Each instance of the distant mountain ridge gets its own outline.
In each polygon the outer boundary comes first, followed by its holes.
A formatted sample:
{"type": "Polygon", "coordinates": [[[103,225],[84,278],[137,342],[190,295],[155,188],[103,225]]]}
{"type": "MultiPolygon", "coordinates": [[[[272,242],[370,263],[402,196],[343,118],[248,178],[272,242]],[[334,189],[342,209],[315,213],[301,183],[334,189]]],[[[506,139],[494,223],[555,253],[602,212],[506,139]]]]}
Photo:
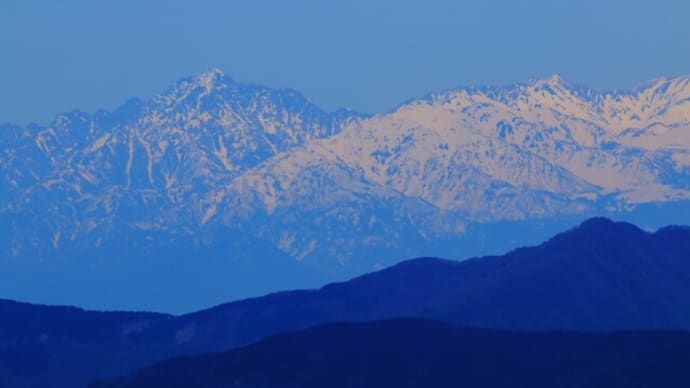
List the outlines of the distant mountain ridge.
{"type": "MultiPolygon", "coordinates": [[[[297,91],[237,83],[217,70],[180,80],[167,91],[147,101],[133,99],[111,112],[61,114],[49,126],[0,127],[0,262],[9,274],[19,262],[74,262],[74,258],[90,258],[98,262],[122,262],[104,247],[118,245],[135,256],[161,256],[159,246],[172,246],[182,238],[228,253],[220,259],[233,258],[232,250],[251,251],[258,243],[329,274],[325,279],[341,278],[386,266],[406,257],[433,255],[461,258],[535,242],[557,229],[593,215],[627,216],[629,211],[648,206],[671,206],[671,213],[690,212],[690,81],[689,77],[661,78],[629,92],[606,92],[573,85],[556,76],[503,87],[458,88],[412,100],[387,113],[368,116],[345,110],[325,112],[297,91]],[[494,225],[507,222],[545,224],[544,231],[527,236],[533,227],[522,227],[512,243],[497,239],[494,225]],[[223,249],[223,241],[214,240],[215,231],[228,229],[252,245],[223,249]],[[478,248],[483,240],[494,241],[492,248],[478,248]]],[[[74,276],[86,277],[102,266],[97,266],[74,276]]],[[[671,222],[659,215],[655,225],[671,222]]]]}

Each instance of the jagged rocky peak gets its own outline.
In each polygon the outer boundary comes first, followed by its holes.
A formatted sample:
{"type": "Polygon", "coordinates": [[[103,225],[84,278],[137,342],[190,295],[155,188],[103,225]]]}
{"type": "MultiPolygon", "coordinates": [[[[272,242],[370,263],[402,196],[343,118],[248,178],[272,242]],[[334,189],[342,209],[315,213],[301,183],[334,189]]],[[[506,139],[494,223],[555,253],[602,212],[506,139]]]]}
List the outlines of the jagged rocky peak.
{"type": "Polygon", "coordinates": [[[229,79],[223,72],[220,68],[214,68],[209,71],[200,74],[197,78],[200,82],[202,84],[208,87],[210,87],[229,79]]]}
{"type": "Polygon", "coordinates": [[[208,93],[215,91],[223,90],[229,86],[235,84],[235,81],[230,77],[224,74],[224,73],[221,69],[216,67],[208,71],[202,73],[198,75],[193,78],[193,82],[196,86],[204,89],[208,93]]]}
{"type": "Polygon", "coordinates": [[[563,89],[571,87],[571,85],[564,77],[559,74],[554,74],[548,77],[538,78],[533,79],[527,84],[536,88],[542,88],[546,87],[563,89]]]}
{"type": "Polygon", "coordinates": [[[684,98],[690,89],[690,78],[687,76],[678,76],[672,77],[664,76],[655,79],[649,82],[641,88],[638,88],[638,92],[644,93],[647,89],[653,92],[652,94],[658,97],[677,97],[684,98]]]}

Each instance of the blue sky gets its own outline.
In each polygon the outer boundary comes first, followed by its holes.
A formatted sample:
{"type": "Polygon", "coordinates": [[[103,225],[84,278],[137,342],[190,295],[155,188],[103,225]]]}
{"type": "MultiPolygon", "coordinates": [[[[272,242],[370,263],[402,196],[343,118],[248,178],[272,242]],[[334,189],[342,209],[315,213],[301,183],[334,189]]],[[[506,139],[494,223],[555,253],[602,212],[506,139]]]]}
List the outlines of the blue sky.
{"type": "Polygon", "coordinates": [[[504,84],[557,73],[572,81],[602,88],[628,88],[657,76],[690,74],[690,3],[686,0],[624,1],[587,0],[569,1],[543,0],[422,1],[380,0],[317,1],[313,0],[174,0],[158,1],[136,0],[0,0],[0,122],[48,122],[57,113],[78,108],[89,112],[101,108],[112,109],[131,96],[147,98],[163,90],[178,78],[218,67],[237,80],[298,89],[324,108],[350,107],[365,112],[386,111],[402,101],[431,91],[462,85],[504,84]]]}

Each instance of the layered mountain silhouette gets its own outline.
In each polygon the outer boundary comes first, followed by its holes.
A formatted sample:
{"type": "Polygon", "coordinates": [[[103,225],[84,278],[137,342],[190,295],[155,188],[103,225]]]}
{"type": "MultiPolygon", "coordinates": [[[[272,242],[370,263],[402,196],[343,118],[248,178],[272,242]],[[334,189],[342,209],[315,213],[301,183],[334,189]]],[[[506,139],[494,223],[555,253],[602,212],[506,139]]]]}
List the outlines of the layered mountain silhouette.
{"type": "Polygon", "coordinates": [[[54,306],[36,305],[0,299],[0,314],[3,318],[0,324],[0,341],[4,342],[15,341],[30,341],[39,340],[47,342],[53,340],[94,341],[105,340],[117,337],[130,331],[135,332],[149,326],[154,322],[174,318],[171,315],[145,312],[107,312],[89,311],[69,306],[54,306]]]}
{"type": "Polygon", "coordinates": [[[279,335],[249,346],[218,354],[177,358],[142,370],[130,376],[107,383],[91,384],[91,388],[156,388],[192,387],[207,388],[233,387],[296,388],[339,387],[557,387],[686,387],[690,380],[690,333],[667,331],[637,331],[606,333],[556,332],[519,332],[458,328],[437,322],[410,319],[370,323],[347,323],[327,324],[295,333],[279,335]]]}
{"type": "Polygon", "coordinates": [[[175,352],[171,347],[164,349],[154,342],[132,338],[154,323],[175,318],[165,314],[138,312],[108,312],[86,311],[75,307],[35,305],[0,299],[0,375],[0,387],[82,387],[95,377],[104,378],[129,372],[138,365],[143,366],[175,352]]]}
{"type": "MultiPolygon", "coordinates": [[[[181,239],[210,249],[202,255],[184,255],[203,269],[213,262],[266,261],[272,256],[318,269],[322,283],[389,266],[403,259],[425,255],[457,258],[494,253],[542,240],[558,229],[573,225],[591,215],[611,214],[655,227],[681,220],[690,213],[690,80],[686,77],[663,78],[629,91],[603,91],[570,84],[557,76],[504,87],[457,88],[412,100],[387,113],[365,115],[345,110],[327,113],[295,90],[243,84],[215,70],[183,80],[148,101],[132,99],[113,111],[60,113],[51,124],[0,127],[0,273],[0,292],[7,296],[40,301],[74,301],[88,306],[135,307],[182,312],[227,299],[248,296],[229,287],[212,299],[209,292],[189,287],[187,300],[170,307],[163,296],[140,302],[126,294],[101,303],[90,294],[108,294],[123,280],[140,294],[147,294],[148,276],[127,275],[147,266],[146,257],[163,258],[169,250],[183,253],[190,247],[176,245],[181,239]],[[51,279],[57,285],[50,292],[25,294],[32,275],[51,279]],[[500,238],[505,223],[518,223],[510,239],[500,238]],[[219,229],[236,235],[232,244],[217,236],[219,229]],[[124,274],[109,283],[109,271],[124,274]],[[249,258],[235,252],[252,252],[249,258]]],[[[247,277],[229,263],[215,271],[225,273],[231,284],[247,277]]],[[[172,275],[166,287],[173,289],[178,278],[172,275]]]]}
{"type": "Polygon", "coordinates": [[[668,226],[653,232],[646,232],[631,224],[596,218],[585,222],[578,227],[557,235],[539,246],[517,249],[505,255],[476,258],[460,262],[429,258],[416,259],[345,282],[330,284],[319,289],[283,292],[221,305],[195,313],[172,317],[167,315],[88,312],[65,308],[18,305],[13,302],[0,303],[10,320],[0,320],[0,376],[18,387],[45,386],[47,381],[70,387],[120,375],[175,355],[215,352],[249,344],[276,334],[304,329],[321,323],[337,321],[370,321],[409,317],[425,318],[463,327],[478,327],[498,330],[539,332],[557,330],[600,332],[619,330],[690,330],[690,227],[668,226]],[[59,330],[50,322],[69,322],[69,328],[59,330]],[[24,328],[21,322],[33,322],[24,328]]]}

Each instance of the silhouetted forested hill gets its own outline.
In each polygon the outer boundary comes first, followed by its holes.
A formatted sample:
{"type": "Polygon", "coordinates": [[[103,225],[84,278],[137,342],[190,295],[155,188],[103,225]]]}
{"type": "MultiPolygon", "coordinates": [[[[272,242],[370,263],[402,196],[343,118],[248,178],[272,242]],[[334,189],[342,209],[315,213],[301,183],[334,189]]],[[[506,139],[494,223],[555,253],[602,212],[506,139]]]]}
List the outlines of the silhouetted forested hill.
{"type": "Polygon", "coordinates": [[[511,330],[562,330],[599,331],[645,329],[690,329],[690,228],[668,227],[651,234],[629,224],[612,222],[605,219],[591,219],[577,228],[558,235],[539,246],[519,249],[502,256],[477,258],[460,262],[428,258],[411,260],[384,270],[341,283],[331,284],[317,290],[289,291],[231,303],[179,317],[144,314],[82,312],[76,309],[43,307],[45,311],[38,314],[31,308],[16,306],[14,311],[2,314],[13,318],[0,321],[0,379],[28,379],[26,386],[45,386],[46,380],[66,387],[128,372],[172,356],[220,351],[254,342],[274,334],[289,332],[332,321],[369,321],[418,316],[456,325],[511,330]]]}
{"type": "Polygon", "coordinates": [[[514,332],[456,328],[441,323],[411,319],[368,323],[341,323],[327,324],[295,333],[278,335],[253,345],[218,354],[177,358],[140,371],[133,375],[110,383],[93,384],[91,388],[168,388],[185,387],[208,388],[235,387],[289,388],[446,387],[655,387],[688,387],[690,381],[690,332],[642,331],[602,333],[552,332],[514,332]]]}

